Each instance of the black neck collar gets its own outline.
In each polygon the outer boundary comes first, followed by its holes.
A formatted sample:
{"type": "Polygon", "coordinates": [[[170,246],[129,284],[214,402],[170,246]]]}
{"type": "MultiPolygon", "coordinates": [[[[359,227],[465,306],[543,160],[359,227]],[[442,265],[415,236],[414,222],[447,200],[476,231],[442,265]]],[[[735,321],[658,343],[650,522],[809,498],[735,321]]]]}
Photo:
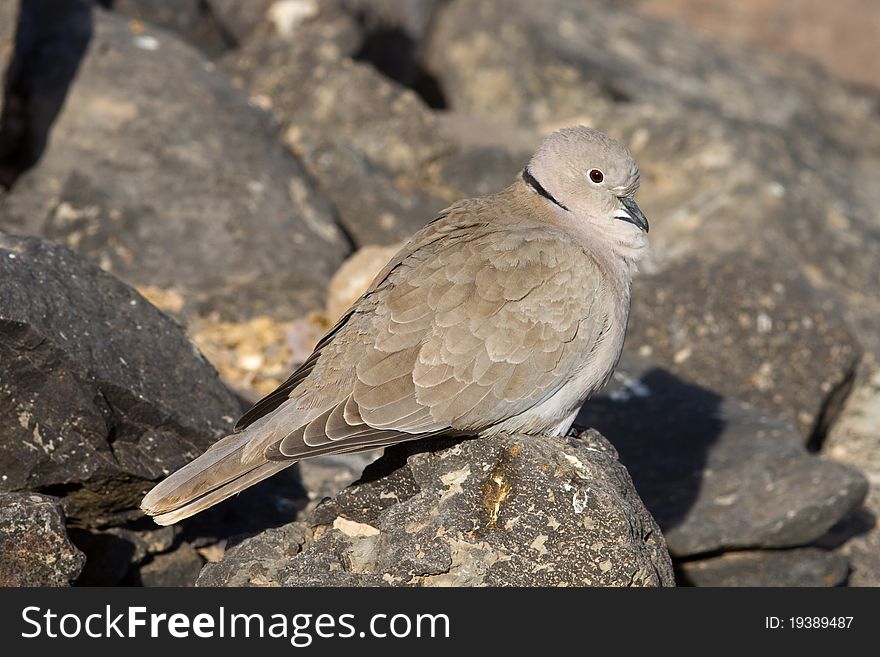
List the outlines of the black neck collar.
{"type": "Polygon", "coordinates": [[[531,173],[527,166],[522,173],[522,177],[525,183],[534,191],[547,199],[559,207],[567,211],[569,211],[567,207],[558,201],[543,187],[531,173]]]}

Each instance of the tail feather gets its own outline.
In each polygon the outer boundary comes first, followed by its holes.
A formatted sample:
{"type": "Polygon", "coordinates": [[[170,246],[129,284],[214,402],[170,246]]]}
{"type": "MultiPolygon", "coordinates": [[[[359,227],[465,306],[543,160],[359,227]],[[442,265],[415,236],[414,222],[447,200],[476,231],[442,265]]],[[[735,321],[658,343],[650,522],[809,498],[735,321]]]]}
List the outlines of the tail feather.
{"type": "Polygon", "coordinates": [[[296,460],[268,461],[262,456],[252,460],[243,459],[245,446],[254,437],[246,433],[228,436],[214,445],[201,456],[154,487],[143,499],[141,507],[145,513],[154,517],[155,522],[161,525],[172,524],[197,513],[292,465],[296,460]]]}

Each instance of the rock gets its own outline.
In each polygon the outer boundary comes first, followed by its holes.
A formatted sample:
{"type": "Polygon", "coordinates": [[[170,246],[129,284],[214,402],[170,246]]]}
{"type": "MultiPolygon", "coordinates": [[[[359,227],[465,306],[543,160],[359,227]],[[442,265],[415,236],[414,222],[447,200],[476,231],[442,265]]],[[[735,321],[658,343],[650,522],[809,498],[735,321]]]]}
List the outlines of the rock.
{"type": "Polygon", "coordinates": [[[70,542],[65,527],[65,518],[60,501],[50,496],[28,493],[0,493],[0,586],[7,587],[69,586],[79,575],[85,562],[85,556],[70,542]]]}
{"type": "Polygon", "coordinates": [[[318,193],[300,163],[280,143],[270,117],[256,107],[207,61],[172,35],[94,9],[95,32],[40,164],[17,181],[14,190],[4,198],[0,228],[11,232],[40,235],[68,245],[130,283],[175,291],[185,300],[183,315],[217,312],[225,319],[245,319],[270,312],[276,319],[293,319],[322,305],[325,286],[349,249],[330,207],[318,193]]]}
{"type": "Polygon", "coordinates": [[[706,3],[699,0],[640,0],[636,7],[641,11],[664,19],[682,23],[707,38],[719,38],[750,42],[782,51],[794,52],[809,58],[841,78],[855,82],[880,87],[880,72],[864,65],[876,52],[876,35],[880,28],[880,7],[872,0],[846,0],[833,6],[822,0],[800,0],[784,3],[755,0],[733,3],[706,3]]]}
{"type": "Polygon", "coordinates": [[[73,526],[70,531],[72,541],[86,556],[86,563],[77,582],[79,586],[117,586],[123,584],[129,575],[146,556],[143,543],[135,539],[132,533],[114,528],[108,531],[97,531],[73,526]]]}
{"type": "Polygon", "coordinates": [[[702,256],[679,262],[654,275],[639,277],[634,283],[633,305],[627,339],[629,351],[650,354],[650,359],[675,374],[721,394],[748,402],[768,414],[787,417],[795,421],[804,439],[816,441],[823,435],[851,384],[860,350],[847,327],[831,308],[824,308],[820,298],[798,271],[768,259],[750,258],[742,252],[718,257],[702,256]]]}
{"type": "MultiPolygon", "coordinates": [[[[453,110],[489,116],[509,122],[535,125],[600,112],[613,106],[626,112],[626,106],[671,103],[681,109],[774,128],[818,126],[829,114],[846,110],[840,99],[815,93],[818,82],[825,81],[848,100],[867,101],[867,94],[859,95],[799,59],[746,47],[702,40],[686,29],[647,17],[620,3],[553,0],[538,4],[525,2],[508,3],[453,0],[440,9],[426,47],[426,65],[441,81],[453,110]],[[771,106],[765,101],[774,97],[777,102],[771,106]]],[[[824,130],[850,132],[854,126],[824,126],[824,130]]],[[[868,115],[868,107],[852,107],[849,111],[868,115]]]]}
{"type": "Polygon", "coordinates": [[[52,124],[60,111],[92,34],[91,5],[87,0],[34,0],[18,2],[2,0],[0,11],[0,70],[3,76],[3,113],[0,122],[0,188],[7,188],[26,170],[36,163],[45,149],[52,124]]]}
{"type": "Polygon", "coordinates": [[[300,462],[299,466],[302,483],[312,501],[317,504],[324,499],[335,495],[352,483],[360,478],[366,466],[376,460],[381,454],[381,450],[374,450],[366,452],[351,454],[339,454],[330,456],[318,457],[300,462]]]}
{"type": "Polygon", "coordinates": [[[143,586],[152,587],[174,587],[193,586],[204,563],[197,551],[187,544],[183,543],[173,551],[157,555],[140,569],[140,578],[143,586]]]}
{"type": "Polygon", "coordinates": [[[285,585],[508,586],[593,585],[661,586],[674,584],[671,567],[662,534],[635,494],[626,470],[617,462],[613,448],[597,432],[587,432],[578,438],[500,437],[461,441],[430,439],[392,448],[365,470],[362,479],[316,508],[307,520],[246,539],[228,550],[222,562],[206,566],[199,578],[198,585],[285,585]]]}
{"type": "Polygon", "coordinates": [[[370,286],[375,278],[402,247],[405,243],[401,242],[386,247],[371,245],[363,247],[350,256],[333,276],[329,285],[325,312],[328,322],[332,326],[370,286]]]}
{"type": "Polygon", "coordinates": [[[357,246],[368,244],[390,244],[406,238],[430,221],[448,202],[421,188],[419,180],[424,167],[450,148],[438,135],[432,112],[414,92],[390,81],[370,65],[352,60],[364,38],[356,22],[348,14],[333,12],[329,5],[322,5],[321,13],[301,24],[290,38],[258,32],[243,49],[223,61],[234,79],[274,112],[280,123],[285,142],[302,158],[328,198],[333,200],[345,229],[357,246]]]}
{"type": "MultiPolygon", "coordinates": [[[[18,14],[18,0],[0,0],[0,72],[5,76],[6,70],[10,59],[13,53],[18,14]]],[[[0,93],[0,111],[2,111],[4,100],[4,94],[0,93]]]]}
{"type": "Polygon", "coordinates": [[[834,546],[839,548],[839,552],[850,559],[852,570],[849,582],[854,586],[880,586],[880,528],[877,521],[880,516],[880,369],[873,363],[859,375],[855,386],[836,422],[831,428],[822,447],[823,454],[830,458],[860,469],[865,472],[871,484],[871,489],[863,507],[841,521],[840,526],[836,528],[839,539],[834,546]]]}
{"type": "Polygon", "coordinates": [[[642,498],[662,529],[672,555],[678,558],[733,549],[800,547],[818,538],[862,503],[868,489],[864,476],[852,468],[806,452],[792,420],[773,417],[737,400],[726,398],[642,360],[627,355],[618,367],[613,388],[586,403],[575,424],[596,427],[615,445],[642,498]]]}
{"type": "Polygon", "coordinates": [[[268,9],[273,4],[275,0],[250,0],[246,3],[239,0],[206,0],[214,17],[218,22],[227,38],[231,38],[236,45],[241,44],[264,20],[268,9]]]}
{"type": "Polygon", "coordinates": [[[790,550],[774,550],[735,552],[703,560],[683,562],[678,565],[681,575],[686,582],[695,586],[808,587],[831,587],[845,584],[849,570],[847,559],[839,555],[814,548],[801,548],[790,550]]]}
{"type": "Polygon", "coordinates": [[[239,408],[237,400],[218,379],[215,371],[190,343],[181,327],[149,304],[132,289],[64,247],[33,238],[0,237],[0,362],[0,473],[0,491],[34,490],[53,491],[64,497],[69,515],[88,522],[135,510],[148,485],[187,463],[230,429],[239,408]]]}
{"type": "Polygon", "coordinates": [[[127,18],[146,23],[174,33],[203,52],[208,57],[218,57],[235,45],[235,39],[226,31],[224,23],[217,18],[210,3],[200,0],[109,0],[113,11],[127,18]]]}
{"type": "Polygon", "coordinates": [[[254,537],[246,538],[233,546],[229,546],[220,562],[206,564],[199,575],[195,585],[202,587],[235,586],[278,586],[281,579],[281,573],[287,565],[288,560],[298,554],[311,536],[311,532],[307,526],[299,522],[295,522],[280,527],[266,530],[254,537]]]}

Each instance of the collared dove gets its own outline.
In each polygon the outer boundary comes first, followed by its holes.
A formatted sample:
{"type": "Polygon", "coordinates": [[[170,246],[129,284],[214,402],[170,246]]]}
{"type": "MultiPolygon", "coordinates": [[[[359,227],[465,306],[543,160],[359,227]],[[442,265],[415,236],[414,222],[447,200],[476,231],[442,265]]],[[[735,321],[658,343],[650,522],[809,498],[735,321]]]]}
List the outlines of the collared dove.
{"type": "Polygon", "coordinates": [[[622,350],[630,304],[630,287],[635,264],[647,246],[648,222],[632,198],[639,184],[638,165],[625,147],[598,131],[580,126],[557,131],[543,142],[515,182],[498,194],[456,202],[420,231],[389,261],[368,290],[320,341],[311,356],[283,385],[260,401],[238,421],[233,434],[215,443],[201,456],[150,490],[141,507],[160,524],[171,524],[211,506],[297,462],[315,456],[366,450],[429,436],[515,433],[561,435],[568,431],[583,401],[610,377],[622,350]]]}

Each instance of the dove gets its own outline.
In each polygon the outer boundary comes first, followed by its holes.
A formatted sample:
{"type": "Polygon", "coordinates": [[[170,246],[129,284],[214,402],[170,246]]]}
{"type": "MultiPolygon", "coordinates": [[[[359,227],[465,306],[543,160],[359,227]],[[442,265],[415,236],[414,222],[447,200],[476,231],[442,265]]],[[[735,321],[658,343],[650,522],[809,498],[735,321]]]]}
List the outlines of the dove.
{"type": "Polygon", "coordinates": [[[202,455],[155,486],[142,500],[142,510],[161,525],[171,524],[206,509],[301,460],[317,456],[368,450],[433,436],[487,436],[500,433],[563,435],[568,431],[582,403],[609,379],[621,355],[630,307],[632,279],[638,260],[647,248],[648,221],[632,197],[639,186],[639,169],[628,149],[596,129],[578,126],[559,130],[544,140],[513,184],[496,194],[457,202],[443,211],[400,249],[362,295],[319,342],[310,356],[281,386],[253,406],[235,425],[234,433],[216,442],[202,455]]]}

